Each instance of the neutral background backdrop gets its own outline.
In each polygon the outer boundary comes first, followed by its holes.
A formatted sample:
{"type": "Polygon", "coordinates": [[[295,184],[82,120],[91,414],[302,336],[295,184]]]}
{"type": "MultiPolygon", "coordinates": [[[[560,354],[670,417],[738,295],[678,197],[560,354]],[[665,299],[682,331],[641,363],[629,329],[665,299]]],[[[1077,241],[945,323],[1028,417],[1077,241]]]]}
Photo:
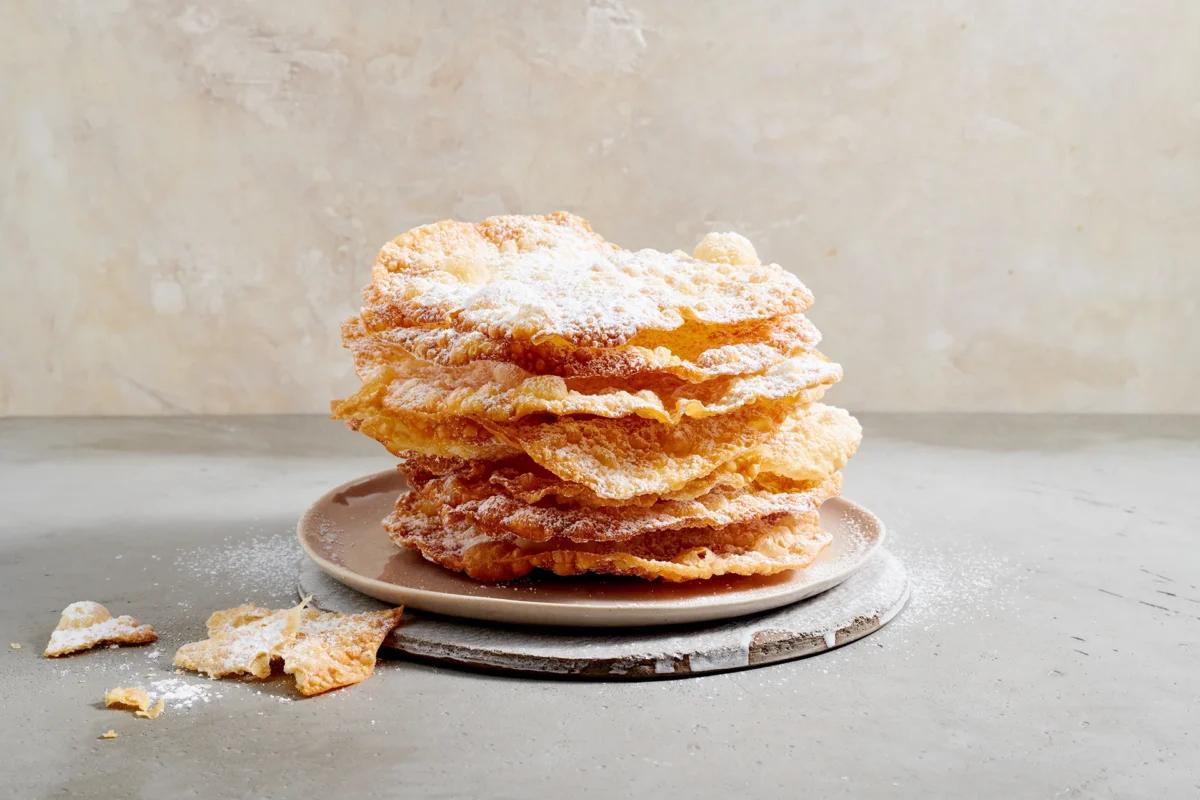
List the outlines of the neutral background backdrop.
{"type": "Polygon", "coordinates": [[[706,230],[735,229],[754,239],[761,254],[796,271],[818,294],[813,316],[848,376],[831,398],[855,410],[1200,411],[1200,3],[1093,0],[1089,2],[725,3],[614,2],[338,3],[30,2],[0,4],[0,414],[47,414],[319,411],[353,383],[336,324],[351,311],[378,245],[408,227],[441,218],[571,209],[624,246],[688,249],[706,230]]]}

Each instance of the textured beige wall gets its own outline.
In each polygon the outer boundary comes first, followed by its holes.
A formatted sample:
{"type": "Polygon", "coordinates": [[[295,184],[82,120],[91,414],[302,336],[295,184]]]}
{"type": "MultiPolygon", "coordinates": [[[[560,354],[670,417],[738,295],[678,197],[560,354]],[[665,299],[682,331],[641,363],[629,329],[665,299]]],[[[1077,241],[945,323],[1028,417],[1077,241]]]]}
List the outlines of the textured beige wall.
{"type": "Polygon", "coordinates": [[[590,218],[598,230],[623,245],[688,248],[705,230],[733,228],[753,238],[762,254],[795,270],[818,294],[813,316],[848,377],[832,397],[854,409],[1200,411],[1200,4],[1193,2],[878,2],[683,3],[653,2],[327,3],[39,2],[0,3],[0,413],[315,412],[352,380],[335,328],[352,307],[377,247],[394,233],[433,219],[568,208],[590,218]]]}

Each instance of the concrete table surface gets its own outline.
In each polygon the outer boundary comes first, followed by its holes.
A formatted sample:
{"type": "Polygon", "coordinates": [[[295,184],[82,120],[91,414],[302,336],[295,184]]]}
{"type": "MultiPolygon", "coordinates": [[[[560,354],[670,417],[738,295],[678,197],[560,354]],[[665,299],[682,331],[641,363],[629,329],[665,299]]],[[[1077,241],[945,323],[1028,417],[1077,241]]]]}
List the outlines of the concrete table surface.
{"type": "Polygon", "coordinates": [[[282,605],[292,601],[293,524],[308,502],[330,486],[391,463],[380,449],[324,419],[310,417],[0,420],[0,706],[0,795],[16,797],[351,797],[372,793],[435,797],[793,796],[834,797],[1185,797],[1200,791],[1200,418],[864,415],[865,445],[846,473],[846,494],[876,511],[891,526],[891,548],[907,563],[914,585],[910,607],[883,631],[828,654],[760,669],[664,682],[587,683],[492,676],[386,658],[369,682],[321,697],[296,700],[286,679],[259,684],[175,675],[169,663],[177,645],[201,637],[208,612],[244,601],[282,605]],[[160,643],[47,660],[39,655],[62,607],[86,598],[156,625],[160,643]],[[201,687],[208,701],[173,705],[155,722],[101,707],[105,688],[165,680],[201,687]],[[120,739],[97,740],[110,727],[120,739]]]}

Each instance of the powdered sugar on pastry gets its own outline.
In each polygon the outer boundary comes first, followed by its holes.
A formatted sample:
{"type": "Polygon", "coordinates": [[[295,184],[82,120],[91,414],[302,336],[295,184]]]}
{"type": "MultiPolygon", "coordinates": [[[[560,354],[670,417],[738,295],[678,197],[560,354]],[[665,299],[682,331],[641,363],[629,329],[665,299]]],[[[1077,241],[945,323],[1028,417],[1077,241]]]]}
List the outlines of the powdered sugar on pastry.
{"type": "Polygon", "coordinates": [[[272,610],[250,605],[214,612],[207,621],[208,640],[182,645],[173,659],[176,666],[203,673],[215,678],[239,674],[247,674],[259,678],[270,677],[273,661],[278,658],[283,644],[299,627],[302,618],[303,604],[290,609],[272,610]]]}
{"type": "Polygon", "coordinates": [[[350,615],[306,609],[301,627],[280,649],[285,673],[295,675],[297,689],[304,695],[313,695],[363,681],[373,673],[377,652],[386,637],[400,622],[402,608],[396,608],[350,615]]]}
{"type": "Polygon", "coordinates": [[[401,608],[351,615],[344,615],[307,608],[303,602],[294,608],[274,610],[248,605],[216,612],[208,619],[209,640],[183,645],[175,655],[174,665],[218,677],[241,674],[266,679],[276,664],[282,664],[284,672],[295,675],[297,688],[305,696],[364,681],[373,672],[377,652],[388,633],[398,625],[402,614],[401,608]]]}
{"type": "Polygon", "coordinates": [[[426,559],[485,581],[502,581],[521,577],[538,568],[563,576],[591,572],[624,575],[675,582],[708,578],[723,574],[767,575],[808,566],[831,540],[830,534],[820,529],[816,514],[750,523],[718,530],[659,532],[623,542],[572,542],[560,538],[539,544],[509,536],[498,539],[480,535],[471,522],[462,520],[455,524],[428,526],[419,514],[406,516],[393,515],[385,525],[395,543],[417,549],[426,559]]]}
{"type": "Polygon", "coordinates": [[[52,633],[44,652],[45,657],[57,657],[89,649],[104,644],[142,644],[157,641],[157,635],[151,626],[141,624],[131,616],[124,615],[114,618],[105,606],[92,601],[81,601],[70,604],[63,610],[57,627],[52,633]]]}
{"type": "MultiPolygon", "coordinates": [[[[448,220],[415,228],[384,246],[375,263],[372,284],[365,294],[364,319],[371,330],[397,326],[447,327],[478,331],[493,339],[512,337],[537,342],[556,338],[579,346],[617,346],[644,330],[672,331],[691,323],[726,325],[805,311],[813,296],[800,281],[777,265],[703,260],[678,251],[624,250],[595,234],[585,220],[562,211],[543,216],[499,216],[474,224],[448,220]]],[[[726,258],[728,247],[700,247],[697,252],[726,258]]]]}
{"type": "MultiPolygon", "coordinates": [[[[753,403],[793,399],[819,386],[828,386],[841,378],[841,368],[817,353],[807,353],[791,358],[761,375],[741,376],[680,385],[678,380],[646,381],[643,387],[630,391],[619,384],[574,388],[560,376],[531,374],[511,364],[481,361],[462,367],[444,367],[404,357],[395,358],[386,371],[388,386],[382,407],[390,412],[428,415],[433,418],[463,417],[504,422],[536,414],[585,415],[614,418],[632,415],[673,424],[685,416],[700,418],[730,413],[753,403]]],[[[372,383],[364,391],[372,391],[372,383]]]]}
{"type": "Polygon", "coordinates": [[[361,317],[350,318],[342,327],[343,344],[353,352],[357,371],[364,381],[370,381],[378,371],[399,357],[409,356],[444,366],[459,366],[479,360],[510,363],[533,373],[566,377],[620,377],[658,373],[697,383],[719,377],[760,373],[799,353],[813,349],[821,342],[820,332],[802,314],[792,314],[744,325],[726,326],[689,326],[665,336],[649,330],[616,347],[579,347],[557,339],[534,343],[506,338],[493,339],[477,331],[459,331],[455,329],[395,326],[369,331],[361,317]]]}
{"type": "Polygon", "coordinates": [[[564,575],[598,571],[683,582],[725,574],[768,574],[807,565],[830,540],[815,520],[820,501],[840,490],[840,470],[857,447],[862,430],[849,414],[818,402],[843,372],[815,349],[821,336],[804,315],[813,298],[801,282],[775,264],[763,264],[750,241],[736,233],[708,233],[692,252],[628,251],[597,236],[586,220],[562,212],[541,216],[501,216],[474,223],[445,221],[412,229],[384,246],[375,263],[361,312],[341,329],[363,387],[332,407],[333,414],[400,457],[412,491],[401,497],[385,526],[396,543],[479,580],[508,580],[542,568],[564,575]]]}

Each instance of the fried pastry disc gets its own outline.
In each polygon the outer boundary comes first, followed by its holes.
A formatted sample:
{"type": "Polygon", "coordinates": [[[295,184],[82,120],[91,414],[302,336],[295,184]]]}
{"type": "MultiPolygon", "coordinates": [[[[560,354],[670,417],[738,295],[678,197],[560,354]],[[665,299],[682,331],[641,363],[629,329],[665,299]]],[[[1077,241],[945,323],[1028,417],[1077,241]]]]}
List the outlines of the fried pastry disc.
{"type": "Polygon", "coordinates": [[[761,265],[751,247],[699,247],[695,258],[682,252],[626,251],[594,233],[587,221],[563,211],[544,216],[498,216],[473,224],[448,220],[412,229],[383,247],[374,265],[371,284],[365,291],[362,318],[370,331],[400,328],[449,328],[464,332],[478,332],[492,339],[525,340],[534,344],[555,340],[577,347],[616,347],[647,331],[661,331],[661,345],[676,352],[675,341],[687,342],[691,326],[734,326],[802,312],[812,304],[812,294],[798,279],[775,264],[761,265]]]}
{"type": "Polygon", "coordinates": [[[588,572],[632,576],[676,582],[709,578],[723,574],[768,575],[811,565],[832,537],[820,528],[818,514],[770,519],[721,529],[689,529],[656,533],[621,542],[599,542],[577,543],[561,538],[537,544],[513,538],[499,540],[490,538],[465,519],[448,528],[435,518],[416,513],[405,515],[393,514],[384,523],[397,545],[417,549],[426,559],[481,581],[501,581],[519,578],[540,567],[560,575],[576,575],[588,572]]]}
{"type": "Polygon", "coordinates": [[[625,378],[636,375],[668,375],[690,382],[701,382],[720,377],[761,373],[796,355],[816,348],[820,341],[820,332],[803,315],[794,314],[740,326],[690,326],[688,340],[678,335],[671,338],[675,351],[661,344],[659,332],[647,331],[616,347],[578,347],[556,338],[534,344],[526,340],[490,337],[478,331],[460,331],[450,328],[398,327],[369,332],[360,316],[349,319],[342,327],[343,344],[353,353],[357,372],[364,381],[371,380],[379,368],[405,355],[444,366],[459,366],[479,360],[509,363],[535,374],[585,378],[592,377],[625,378]]]}
{"type": "Polygon", "coordinates": [[[739,454],[707,474],[690,480],[671,491],[647,494],[616,500],[601,496],[585,485],[564,480],[547,470],[523,471],[501,467],[493,470],[491,480],[503,487],[508,494],[530,504],[548,498],[571,505],[648,505],[663,500],[687,500],[696,498],[719,487],[742,489],[754,486],[780,492],[804,491],[809,483],[822,481],[842,468],[854,454],[861,440],[862,430],[856,419],[842,409],[818,403],[792,411],[766,441],[739,454]]]}
{"type": "Polygon", "coordinates": [[[365,385],[351,397],[331,403],[332,418],[344,420],[349,427],[377,440],[394,454],[399,455],[412,451],[430,455],[493,460],[521,454],[519,448],[502,442],[486,429],[466,419],[410,412],[401,412],[384,409],[384,402],[388,388],[387,380],[380,380],[365,385]]]}
{"type": "Polygon", "coordinates": [[[414,413],[399,414],[385,407],[386,385],[381,381],[366,385],[350,399],[333,403],[333,416],[386,445],[397,456],[411,450],[429,455],[494,460],[523,451],[535,461],[562,479],[586,485],[602,498],[625,499],[644,494],[660,494],[676,490],[695,478],[704,476],[741,453],[768,440],[791,408],[787,403],[756,404],[725,415],[703,418],[685,417],[674,426],[635,416],[612,419],[596,417],[528,418],[514,422],[477,421],[414,413]]]}
{"type": "Polygon", "coordinates": [[[619,500],[602,497],[585,485],[564,480],[524,455],[497,461],[465,460],[405,453],[401,469],[413,485],[429,480],[454,475],[467,482],[487,481],[493,486],[492,493],[501,492],[526,504],[536,504],[548,500],[566,507],[627,506],[649,506],[664,500],[686,501],[699,497],[717,488],[744,489],[755,486],[779,492],[800,492],[842,469],[857,448],[861,437],[861,428],[855,419],[841,408],[814,404],[790,414],[768,440],[673,491],[660,494],[645,494],[619,500]]]}
{"type": "Polygon", "coordinates": [[[672,378],[647,381],[638,387],[606,380],[568,381],[558,376],[534,375],[510,364],[482,361],[459,367],[443,367],[404,356],[388,365],[370,385],[387,384],[382,407],[401,416],[415,414],[437,419],[458,417],[505,422],[535,414],[584,415],[615,418],[633,415],[673,424],[685,416],[701,418],[728,413],[756,403],[799,399],[810,402],[841,377],[841,368],[818,353],[807,353],[791,358],[761,375],[721,378],[695,385],[672,378]]]}
{"type": "Polygon", "coordinates": [[[738,468],[745,474],[753,474],[762,482],[763,475],[795,481],[809,481],[820,480],[843,467],[856,452],[862,438],[862,428],[856,419],[843,409],[814,403],[806,412],[789,415],[774,434],[764,443],[738,459],[738,468]]]}
{"type": "Polygon", "coordinates": [[[753,491],[718,489],[690,501],[664,501],[649,507],[577,509],[562,509],[524,504],[501,495],[496,495],[480,501],[470,501],[448,509],[448,516],[465,516],[484,531],[509,533],[531,541],[545,541],[558,537],[578,542],[619,541],[650,533],[696,527],[717,528],[785,514],[797,515],[816,510],[825,499],[838,493],[842,481],[839,474],[804,491],[790,492],[753,491]]]}
{"type": "Polygon", "coordinates": [[[692,500],[662,500],[651,505],[584,507],[564,507],[551,504],[530,505],[500,492],[484,478],[471,481],[458,474],[422,481],[410,477],[412,490],[398,498],[397,511],[402,514],[417,509],[428,514],[436,514],[449,525],[457,518],[465,518],[482,531],[491,534],[510,534],[532,542],[562,538],[577,542],[620,541],[655,532],[691,528],[720,528],[784,514],[799,515],[816,510],[820,504],[840,491],[841,475],[836,473],[823,480],[790,492],[718,488],[692,500]]]}
{"type": "Polygon", "coordinates": [[[533,460],[562,479],[586,486],[599,496],[618,501],[646,494],[662,494],[675,491],[694,479],[708,474],[724,463],[769,439],[791,409],[778,403],[764,408],[760,404],[723,415],[703,418],[686,417],[673,426],[638,417],[624,417],[617,419],[565,417],[543,422],[534,419],[513,423],[482,422],[499,440],[528,454],[533,460]]]}

